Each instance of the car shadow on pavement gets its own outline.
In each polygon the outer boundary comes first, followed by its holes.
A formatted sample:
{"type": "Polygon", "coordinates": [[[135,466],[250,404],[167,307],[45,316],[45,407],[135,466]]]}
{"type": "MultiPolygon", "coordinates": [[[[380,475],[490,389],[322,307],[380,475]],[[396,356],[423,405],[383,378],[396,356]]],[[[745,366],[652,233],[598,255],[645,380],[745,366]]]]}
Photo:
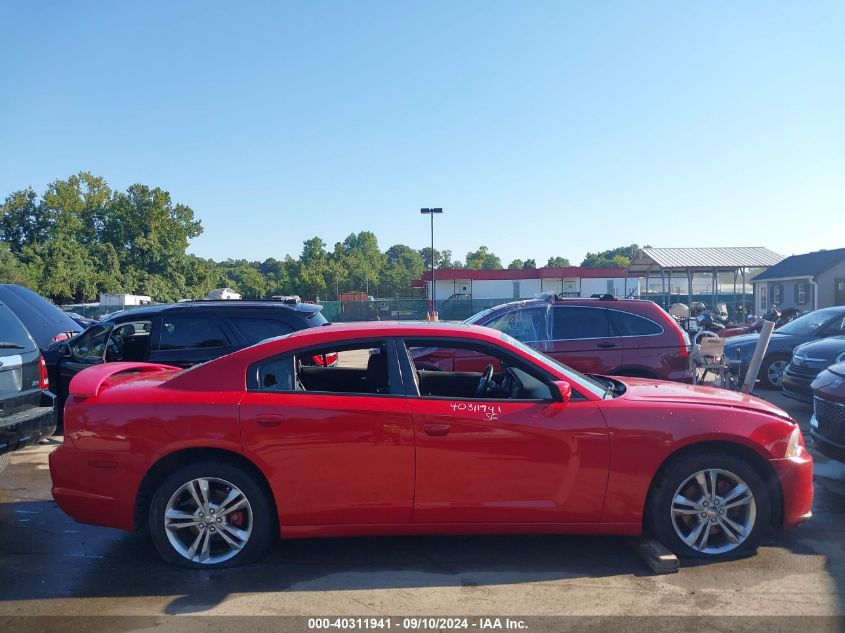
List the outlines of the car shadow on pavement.
{"type": "Polygon", "coordinates": [[[153,596],[173,596],[164,611],[169,614],[204,612],[223,602],[229,595],[256,592],[330,591],[438,587],[462,587],[627,575],[652,575],[625,538],[610,537],[527,535],[505,536],[448,536],[310,539],[278,542],[262,560],[247,567],[219,570],[188,570],[171,567],[161,561],[145,533],[132,533],[78,524],[66,516],[52,501],[34,500],[0,504],[0,599],[0,603],[68,598],[123,598],[153,596]]]}

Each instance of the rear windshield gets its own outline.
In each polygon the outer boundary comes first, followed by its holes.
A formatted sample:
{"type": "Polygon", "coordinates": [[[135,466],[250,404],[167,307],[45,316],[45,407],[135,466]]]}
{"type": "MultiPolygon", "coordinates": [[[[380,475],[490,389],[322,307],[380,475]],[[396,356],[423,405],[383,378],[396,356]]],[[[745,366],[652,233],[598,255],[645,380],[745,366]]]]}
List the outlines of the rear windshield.
{"type": "Polygon", "coordinates": [[[7,355],[9,350],[32,350],[35,346],[34,342],[27,331],[13,313],[4,305],[0,305],[0,356],[7,355]]]}
{"type": "Polygon", "coordinates": [[[323,315],[321,311],[318,311],[305,318],[308,322],[309,326],[314,327],[320,326],[328,324],[328,320],[323,315]]]}

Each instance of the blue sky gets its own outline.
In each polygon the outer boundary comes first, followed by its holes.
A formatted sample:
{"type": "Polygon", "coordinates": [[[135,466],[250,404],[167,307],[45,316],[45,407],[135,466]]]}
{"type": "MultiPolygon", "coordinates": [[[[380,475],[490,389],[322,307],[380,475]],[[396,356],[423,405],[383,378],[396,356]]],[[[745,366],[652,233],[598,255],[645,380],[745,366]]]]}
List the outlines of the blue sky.
{"type": "Polygon", "coordinates": [[[261,259],[299,253],[302,240],[318,234],[331,245],[353,231],[373,229],[383,249],[396,242],[422,248],[430,239],[421,206],[442,206],[435,244],[460,256],[484,243],[504,260],[562,255],[577,263],[585,253],[634,242],[659,246],[764,245],[784,254],[845,246],[845,3],[839,2],[461,2],[5,2],[0,9],[0,195],[86,170],[105,177],[115,189],[137,182],[160,186],[193,208],[206,230],[190,249],[203,257],[261,259]]]}

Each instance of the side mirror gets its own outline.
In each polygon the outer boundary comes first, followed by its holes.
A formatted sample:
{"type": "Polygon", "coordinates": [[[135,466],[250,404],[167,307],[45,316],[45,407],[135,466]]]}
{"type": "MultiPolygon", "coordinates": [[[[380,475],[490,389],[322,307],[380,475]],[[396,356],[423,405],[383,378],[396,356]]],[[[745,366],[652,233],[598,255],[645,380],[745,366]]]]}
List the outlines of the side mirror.
{"type": "Polygon", "coordinates": [[[570,401],[572,393],[571,384],[566,381],[554,381],[551,386],[552,395],[555,402],[565,404],[570,401]]]}
{"type": "Polygon", "coordinates": [[[68,358],[72,356],[72,352],[69,344],[63,342],[59,345],[58,349],[58,353],[60,357],[64,358],[68,358]]]}

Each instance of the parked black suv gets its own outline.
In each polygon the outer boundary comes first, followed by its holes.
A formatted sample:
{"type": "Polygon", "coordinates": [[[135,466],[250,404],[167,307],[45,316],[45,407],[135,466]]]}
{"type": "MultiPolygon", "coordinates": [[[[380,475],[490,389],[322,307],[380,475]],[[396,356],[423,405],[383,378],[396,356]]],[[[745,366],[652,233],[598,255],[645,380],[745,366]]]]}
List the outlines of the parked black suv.
{"type": "MultiPolygon", "coordinates": [[[[48,391],[47,371],[40,351],[34,339],[16,316],[4,303],[0,303],[0,457],[6,454],[35,442],[41,438],[52,434],[57,426],[54,411],[54,395],[48,391]]],[[[0,459],[0,463],[5,463],[6,459],[0,459]]]]}
{"type": "Polygon", "coordinates": [[[76,337],[51,347],[45,355],[50,380],[59,399],[59,421],[71,378],[85,368],[105,362],[124,361],[147,361],[177,366],[185,368],[214,359],[266,339],[299,330],[327,324],[320,305],[271,301],[210,300],[148,306],[113,314],[76,337]]]}

